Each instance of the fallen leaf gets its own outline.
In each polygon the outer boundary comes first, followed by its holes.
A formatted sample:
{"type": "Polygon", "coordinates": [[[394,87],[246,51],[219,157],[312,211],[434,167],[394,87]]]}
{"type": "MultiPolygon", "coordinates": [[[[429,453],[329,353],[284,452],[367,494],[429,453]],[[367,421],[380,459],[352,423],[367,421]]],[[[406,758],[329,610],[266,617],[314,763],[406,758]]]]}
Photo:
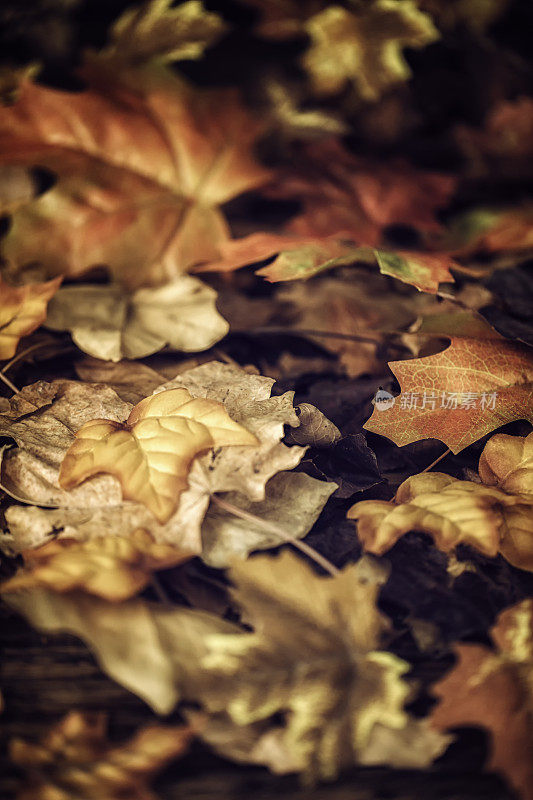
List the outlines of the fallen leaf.
{"type": "Polygon", "coordinates": [[[113,63],[134,65],[140,62],[154,60],[165,62],[170,61],[197,59],[203,55],[205,49],[216,42],[225,31],[226,26],[220,16],[207,10],[200,0],[188,0],[176,7],[172,7],[172,0],[147,0],[139,6],[127,9],[113,25],[110,32],[111,44],[98,55],[113,63]]]}
{"type": "Polygon", "coordinates": [[[435,294],[438,290],[441,283],[454,282],[454,278],[449,269],[457,267],[457,262],[446,254],[431,254],[401,251],[391,252],[380,250],[375,251],[377,261],[382,274],[389,275],[414,286],[421,291],[435,294]]]}
{"type": "Polygon", "coordinates": [[[141,698],[158,714],[169,714],[180,698],[196,680],[200,661],[207,651],[206,638],[211,634],[239,632],[239,628],[213,615],[181,607],[165,608],[136,598],[119,603],[112,603],[77,591],[62,595],[43,588],[30,589],[4,595],[5,602],[23,615],[38,630],[48,633],[68,632],[83,640],[94,654],[102,670],[118,683],[141,698]]]}
{"type": "Polygon", "coordinates": [[[431,472],[412,476],[402,483],[392,501],[369,500],[356,503],[348,512],[348,518],[356,520],[358,537],[367,551],[380,555],[389,550],[408,531],[419,531],[431,535],[437,547],[447,553],[460,544],[468,544],[489,557],[495,557],[499,552],[516,566],[533,571],[533,496],[508,494],[498,489],[467,481],[460,481],[446,474],[431,472]],[[513,558],[510,547],[516,552],[513,558]]]}
{"type": "Polygon", "coordinates": [[[47,304],[58,289],[61,282],[59,277],[44,283],[29,284],[21,286],[12,286],[4,282],[0,275],[0,360],[9,359],[14,355],[20,338],[34,331],[45,320],[47,304]]]}
{"type": "Polygon", "coordinates": [[[213,447],[258,444],[257,438],[231,419],[221,403],[205,399],[193,399],[185,388],[175,388],[147,397],[134,407],[125,423],[119,424],[112,420],[96,419],[85,423],[76,433],[76,439],[67,452],[61,466],[58,480],[61,487],[68,490],[93,475],[104,472],[115,475],[120,481],[124,497],[143,503],[161,523],[167,522],[177,508],[181,494],[188,486],[188,476],[193,459],[200,453],[213,447]]]}
{"type": "MultiPolygon", "coordinates": [[[[60,529],[60,537],[83,539],[101,536],[104,529],[125,537],[138,527],[149,531],[154,539],[201,555],[203,551],[203,523],[213,493],[236,492],[235,502],[250,500],[255,504],[267,500],[269,507],[280,504],[280,525],[283,521],[283,498],[269,497],[268,482],[277,473],[293,469],[300,461],[305,451],[299,446],[288,447],[281,443],[285,424],[295,428],[300,424],[293,405],[293,392],[270,398],[273,379],[250,374],[241,369],[216,362],[211,362],[178,375],[159,389],[186,388],[193,397],[203,397],[223,403],[229,416],[256,436],[260,444],[220,449],[195,459],[189,477],[189,488],[183,492],[178,508],[167,523],[162,524],[140,503],[123,500],[120,482],[113,475],[100,475],[90,478],[68,492],[58,486],[59,467],[74,438],[74,432],[96,415],[121,423],[131,413],[131,405],[120,400],[112,389],[100,385],[90,386],[68,381],[44,382],[23,389],[10,403],[10,411],[0,417],[0,433],[14,439],[18,446],[4,453],[2,468],[2,485],[19,497],[26,498],[33,506],[12,505],[6,510],[11,549],[21,550],[39,546],[60,529]]],[[[251,527],[243,532],[242,550],[256,548],[266,534],[251,527]]],[[[314,515],[310,524],[315,520],[325,499],[322,482],[316,482],[316,499],[304,499],[314,515]]],[[[216,548],[219,556],[224,546],[221,534],[216,548]]],[[[289,487],[295,476],[285,473],[286,482],[289,487]]],[[[302,520],[309,511],[301,509],[302,520]]],[[[211,535],[216,525],[210,524],[211,535]]]]}
{"type": "Polygon", "coordinates": [[[431,688],[440,700],[431,716],[431,721],[435,728],[441,730],[457,727],[478,725],[488,729],[490,736],[488,770],[502,773],[524,800],[533,799],[533,601],[529,599],[503,611],[490,631],[497,647],[496,653],[479,645],[461,644],[456,647],[458,662],[448,675],[431,688]]]}
{"type": "Polygon", "coordinates": [[[499,551],[512,565],[525,570],[533,571],[533,465],[530,452],[533,434],[521,438],[498,433],[487,442],[479,460],[479,479],[471,481],[461,481],[441,473],[423,473],[411,477],[402,483],[392,501],[369,500],[357,503],[348,511],[348,518],[356,520],[358,536],[367,551],[380,555],[390,549],[401,536],[411,530],[417,530],[431,535],[439,549],[450,552],[459,544],[467,544],[493,558],[499,551]]]}
{"type": "Polygon", "coordinates": [[[490,174],[494,177],[494,173],[501,172],[509,179],[513,174],[523,179],[533,152],[531,141],[533,133],[533,100],[529,97],[521,97],[513,101],[500,103],[489,112],[483,129],[474,129],[464,125],[456,126],[455,137],[459,146],[468,160],[470,172],[476,175],[490,174]]]}
{"type": "Polygon", "coordinates": [[[270,282],[282,282],[308,278],[338,266],[349,265],[361,260],[361,256],[366,253],[366,249],[360,248],[332,239],[326,239],[321,242],[316,242],[292,249],[286,249],[290,242],[286,242],[281,252],[273,262],[258,270],[256,274],[260,275],[270,282]]]}
{"type": "MultiPolygon", "coordinates": [[[[445,745],[444,740],[429,736],[423,722],[413,720],[403,708],[412,691],[403,676],[410,666],[395,656],[378,648],[387,624],[376,607],[377,593],[385,578],[384,569],[364,559],[333,578],[320,578],[294,555],[286,551],[274,559],[262,556],[233,565],[231,576],[236,586],[234,595],[255,632],[236,635],[216,635],[207,637],[208,654],[202,659],[202,671],[197,678],[197,696],[216,724],[224,714],[226,725],[237,731],[258,723],[270,722],[269,733],[276,737],[285,770],[304,772],[308,779],[333,778],[342,767],[361,761],[365,763],[393,763],[429,764],[445,745]],[[404,734],[411,740],[412,748],[401,748],[404,734]],[[272,722],[274,715],[281,716],[283,723],[272,722]]],[[[232,756],[232,737],[219,740],[217,750],[232,756]]],[[[279,770],[279,754],[269,766],[279,770]]],[[[200,733],[209,740],[209,723],[200,733]]]]}
{"type": "Polygon", "coordinates": [[[184,753],[194,733],[190,727],[174,727],[151,724],[142,728],[126,743],[119,745],[109,743],[106,737],[107,715],[103,713],[71,711],[45,733],[40,742],[36,744],[17,738],[10,740],[9,755],[12,762],[28,774],[27,780],[16,796],[18,800],[110,800],[157,800],[148,787],[148,781],[168,763],[184,753]]]}
{"type": "Polygon", "coordinates": [[[341,433],[337,427],[318,409],[314,406],[308,403],[300,403],[297,408],[298,417],[300,423],[299,427],[289,431],[288,436],[291,442],[304,446],[310,445],[316,447],[329,447],[341,438],[341,433]]]}
{"type": "Polygon", "coordinates": [[[128,294],[121,286],[82,285],[65,287],[58,292],[49,306],[45,325],[54,330],[69,330],[76,345],[94,357],[104,360],[119,361],[123,358],[133,359],[146,357],[167,346],[190,353],[208,349],[227,334],[229,326],[215,308],[216,292],[195,277],[184,275],[174,281],[156,288],[144,288],[128,294]]]}
{"type": "Polygon", "coordinates": [[[402,161],[373,161],[354,156],[334,137],[323,141],[307,144],[298,156],[265,191],[274,198],[298,200],[303,203],[303,213],[292,220],[287,227],[287,233],[316,241],[329,237],[351,241],[363,246],[378,247],[382,241],[384,228],[393,225],[409,225],[423,231],[440,231],[440,226],[435,217],[436,210],[446,206],[455,188],[455,179],[444,174],[419,170],[402,161]]]}
{"type": "Polygon", "coordinates": [[[430,17],[420,11],[413,0],[375,0],[350,10],[338,5],[331,5],[307,20],[305,30],[311,38],[311,45],[302,58],[302,64],[308,72],[314,92],[319,95],[329,95],[339,92],[348,84],[353,85],[361,98],[367,101],[376,101],[388,88],[411,77],[411,72],[402,52],[405,47],[420,48],[438,39],[439,35],[430,17]]]}
{"type": "Polygon", "coordinates": [[[166,70],[146,69],[120,74],[121,84],[112,82],[108,71],[100,75],[98,62],[85,66],[83,77],[90,87],[81,93],[68,93],[24,81],[17,104],[0,110],[0,140],[3,162],[48,168],[58,175],[57,183],[34,201],[17,210],[4,243],[4,256],[21,265],[38,260],[49,273],[77,276],[96,266],[106,265],[118,280],[132,287],[170,281],[193,266],[219,257],[219,245],[231,238],[219,205],[269,179],[269,172],[257,163],[251,152],[260,127],[242,107],[235,90],[201,90],[192,88],[166,70]]]}
{"type": "MultiPolygon", "coordinates": [[[[453,453],[457,453],[501,425],[519,419],[533,420],[533,361],[530,349],[523,345],[508,341],[499,336],[488,324],[482,321],[476,323],[476,337],[448,335],[452,343],[447,349],[432,356],[404,361],[390,362],[389,366],[401,385],[401,392],[393,406],[384,412],[374,409],[372,416],[364,425],[366,429],[386,436],[400,446],[427,438],[437,438],[444,442],[453,453]]],[[[471,316],[466,312],[465,325],[471,316]]]]}
{"type": "Polygon", "coordinates": [[[163,375],[145,364],[137,361],[130,361],[122,360],[118,363],[106,362],[92,358],[86,358],[75,363],[76,373],[81,380],[90,383],[100,383],[105,384],[116,392],[121,400],[134,405],[156,389],[164,379],[163,375]]]}
{"type": "Polygon", "coordinates": [[[533,495],[533,432],[526,437],[510,436],[506,434],[498,434],[492,437],[485,446],[479,460],[479,473],[484,485],[495,486],[509,493],[520,493],[533,495]]]}
{"type": "Polygon", "coordinates": [[[0,592],[5,594],[27,589],[42,587],[61,594],[75,590],[80,590],[112,602],[125,600],[141,591],[149,582],[154,571],[178,565],[192,558],[192,554],[178,550],[167,544],[156,543],[147,531],[138,530],[125,537],[109,534],[82,542],[65,539],[51,541],[38,548],[22,552],[25,567],[11,578],[0,585],[0,592]]]}
{"type": "Polygon", "coordinates": [[[300,330],[322,347],[338,355],[342,365],[349,377],[357,377],[365,373],[374,374],[381,372],[386,364],[377,356],[376,348],[385,339],[380,330],[401,330],[407,327],[429,302],[429,297],[414,291],[396,292],[386,277],[359,267],[337,277],[319,276],[309,281],[289,284],[278,293],[279,301],[290,304],[292,318],[289,327],[296,333],[300,330]],[[374,339],[375,343],[351,339],[358,336],[367,339],[374,339]],[[334,336],[320,336],[321,332],[331,332],[334,336]]]}

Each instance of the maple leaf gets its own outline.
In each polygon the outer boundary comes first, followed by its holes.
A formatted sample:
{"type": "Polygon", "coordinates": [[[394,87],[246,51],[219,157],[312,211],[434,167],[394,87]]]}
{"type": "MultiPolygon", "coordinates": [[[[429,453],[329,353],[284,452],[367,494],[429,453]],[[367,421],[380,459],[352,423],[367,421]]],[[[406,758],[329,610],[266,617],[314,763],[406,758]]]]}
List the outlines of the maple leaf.
{"type": "Polygon", "coordinates": [[[14,355],[20,338],[34,331],[44,320],[46,316],[46,308],[49,301],[58,289],[62,278],[57,278],[47,282],[31,284],[15,287],[4,282],[0,275],[0,360],[9,359],[14,355]]]}
{"type": "Polygon", "coordinates": [[[99,419],[88,421],[76,432],[76,439],[65,455],[59,474],[59,485],[68,490],[94,474],[106,472],[117,476],[122,485],[124,497],[142,502],[162,524],[167,521],[178,506],[181,493],[187,488],[189,470],[196,455],[212,447],[258,444],[257,438],[231,419],[220,402],[204,399],[193,399],[185,388],[175,388],[147,397],[134,407],[125,423],[119,424],[111,420],[99,419]]]}
{"type": "Polygon", "coordinates": [[[99,58],[122,64],[133,64],[154,59],[164,62],[200,58],[207,47],[216,42],[225,31],[226,25],[217,14],[207,11],[200,0],[188,0],[176,7],[172,7],[172,0],[149,0],[139,6],[126,10],[113,25],[110,32],[111,44],[99,54],[99,58]]]}
{"type": "Polygon", "coordinates": [[[525,570],[533,570],[533,495],[521,494],[509,494],[497,488],[468,481],[460,481],[446,474],[432,472],[412,476],[401,484],[392,501],[367,500],[356,503],[348,512],[348,518],[357,521],[357,533],[366,551],[381,555],[390,549],[402,535],[411,531],[419,531],[431,535],[437,547],[448,553],[460,544],[468,544],[491,558],[500,553],[514,565],[525,570]]]}
{"type": "Polygon", "coordinates": [[[194,90],[169,72],[153,68],[129,72],[116,84],[97,62],[86,66],[84,74],[90,88],[78,94],[41,87],[27,80],[22,84],[17,104],[0,110],[0,141],[3,162],[50,168],[58,177],[57,184],[13,215],[12,227],[4,242],[4,255],[18,264],[39,261],[52,274],[80,275],[92,267],[106,265],[119,280],[132,287],[166,281],[200,263],[219,258],[219,245],[230,238],[228,228],[218,205],[265,182],[270,174],[255,161],[251,151],[260,126],[245,112],[234,90],[194,90]]]}
{"type": "Polygon", "coordinates": [[[376,409],[364,426],[368,430],[386,436],[400,446],[426,438],[436,438],[446,443],[453,453],[457,453],[501,425],[519,419],[533,420],[533,360],[530,348],[503,339],[488,324],[478,321],[475,336],[448,334],[451,344],[446,350],[424,358],[389,363],[390,368],[400,383],[402,393],[396,400],[394,406],[383,413],[376,409]],[[420,398],[420,405],[412,398],[420,398]]]}
{"type": "Polygon", "coordinates": [[[83,539],[101,536],[104,529],[126,537],[137,528],[147,529],[157,542],[170,542],[181,549],[201,554],[209,564],[216,556],[216,566],[225,566],[234,552],[245,553],[264,545],[271,547],[276,536],[256,524],[241,525],[209,505],[214,493],[231,493],[232,504],[259,513],[296,537],[304,536],[319,515],[327,498],[337,485],[284,472],[274,484],[271,480],[278,472],[293,469],[301,460],[305,448],[281,444],[285,425],[296,427],[300,424],[293,405],[293,392],[270,398],[273,379],[247,373],[243,370],[216,362],[212,362],[179,374],[174,380],[154,388],[158,390],[185,387],[193,397],[210,399],[223,403],[229,416],[257,437],[259,444],[217,449],[194,460],[189,476],[189,488],[183,492],[177,509],[167,523],[161,524],[143,504],[123,499],[120,482],[113,475],[97,475],[66,492],[58,484],[60,466],[74,439],[74,432],[96,415],[122,423],[132,411],[132,404],[121,401],[112,389],[103,385],[92,386],[69,381],[41,382],[25,388],[9,402],[9,409],[0,419],[0,431],[18,445],[3,453],[2,484],[14,496],[34,506],[12,505],[6,512],[10,538],[7,547],[22,550],[40,545],[59,529],[62,536],[83,539]]]}
{"type": "Polygon", "coordinates": [[[50,541],[39,548],[22,552],[25,567],[11,578],[0,585],[0,592],[7,593],[38,587],[43,587],[59,593],[69,592],[77,589],[117,603],[139,593],[149,582],[153,571],[180,564],[192,558],[192,554],[181,551],[169,545],[155,542],[148,532],[139,529],[127,537],[108,535],[81,542],[65,539],[50,541]]]}
{"type": "Polygon", "coordinates": [[[284,171],[268,189],[268,195],[277,198],[300,200],[303,204],[303,213],[292,220],[287,227],[287,233],[316,241],[330,237],[372,247],[379,246],[386,226],[402,224],[429,231],[437,231],[441,229],[434,216],[436,210],[446,205],[454,191],[455,179],[444,174],[421,171],[401,161],[374,162],[353,156],[335,137],[320,142],[307,144],[293,164],[284,171]]]}
{"type": "MultiPolygon", "coordinates": [[[[387,624],[376,607],[377,593],[385,578],[383,569],[365,560],[347,568],[333,578],[319,578],[293,554],[285,552],[274,559],[262,556],[232,566],[231,576],[236,586],[233,594],[256,631],[237,635],[216,635],[207,638],[208,653],[202,660],[202,671],[198,674],[197,696],[216,722],[218,715],[225,714],[234,727],[241,728],[272,719],[273,715],[282,714],[286,722],[277,731],[278,743],[292,769],[305,772],[308,777],[334,777],[341,767],[358,761],[381,763],[384,757],[378,750],[365,761],[365,749],[373,750],[373,736],[380,737],[383,729],[391,729],[397,742],[414,726],[420,737],[425,725],[410,718],[403,706],[412,690],[402,677],[409,666],[397,657],[378,648],[387,624]]],[[[411,763],[428,764],[442,748],[444,742],[428,737],[424,754],[411,752],[411,763]]]]}
{"type": "Polygon", "coordinates": [[[417,288],[421,291],[436,294],[440,283],[454,282],[454,278],[449,269],[458,267],[457,262],[446,254],[431,254],[401,251],[391,252],[376,249],[375,254],[381,273],[394,277],[417,288]]]}
{"type": "Polygon", "coordinates": [[[104,360],[119,361],[123,358],[133,359],[146,357],[168,345],[178,350],[197,351],[208,349],[227,334],[229,326],[215,309],[216,292],[193,276],[183,275],[174,281],[155,288],[140,289],[130,294],[118,286],[69,286],[59,290],[48,308],[46,326],[54,330],[69,330],[76,345],[89,354],[104,360]]]}
{"type": "Polygon", "coordinates": [[[488,769],[503,773],[524,800],[533,799],[533,601],[529,599],[503,611],[490,631],[497,647],[497,653],[479,645],[461,644],[456,647],[458,662],[447,676],[431,688],[440,700],[431,717],[432,724],[439,730],[453,727],[479,725],[489,730],[490,737],[488,769]]]}
{"type": "MultiPolygon", "coordinates": [[[[466,257],[478,254],[492,254],[507,251],[518,254],[533,248],[533,207],[525,205],[514,208],[478,208],[468,211],[453,218],[441,243],[455,255],[466,257]]],[[[472,270],[471,265],[461,264],[462,271],[472,270]]],[[[486,264],[483,269],[486,273],[486,264]]]]}
{"type": "Polygon", "coordinates": [[[48,634],[64,632],[73,634],[85,642],[94,654],[102,670],[118,683],[145,701],[158,714],[169,714],[181,697],[189,697],[196,683],[201,660],[207,652],[206,638],[210,635],[222,633],[233,634],[240,631],[238,627],[214,615],[182,607],[165,607],[136,598],[119,603],[114,603],[77,591],[62,595],[43,587],[4,594],[4,601],[27,619],[33,627],[48,634]]]}
{"type": "Polygon", "coordinates": [[[12,739],[9,746],[9,754],[12,762],[28,773],[28,779],[17,795],[17,800],[86,800],[121,800],[126,797],[130,800],[157,800],[148,788],[148,780],[169,762],[183,754],[194,732],[188,727],[148,725],[139,730],[127,743],[119,745],[109,743],[106,738],[107,714],[72,711],[47,731],[39,743],[33,744],[18,738],[12,739]]]}
{"type": "Polygon", "coordinates": [[[430,18],[418,9],[414,0],[375,0],[351,11],[337,5],[331,5],[309,19],[304,27],[311,39],[311,45],[301,60],[309,74],[314,91],[320,95],[328,95],[341,91],[347,83],[352,83],[360,97],[368,101],[375,101],[390,87],[409,78],[411,73],[402,53],[404,47],[422,47],[438,39],[439,35],[430,18]]]}

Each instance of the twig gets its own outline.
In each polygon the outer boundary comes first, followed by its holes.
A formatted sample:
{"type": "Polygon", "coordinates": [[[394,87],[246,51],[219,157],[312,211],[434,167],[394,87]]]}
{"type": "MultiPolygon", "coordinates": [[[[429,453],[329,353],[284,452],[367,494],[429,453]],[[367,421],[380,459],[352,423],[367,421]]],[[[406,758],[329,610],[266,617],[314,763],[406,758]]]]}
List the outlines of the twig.
{"type": "Polygon", "coordinates": [[[421,471],[422,473],[427,472],[431,469],[448,455],[452,452],[448,447],[443,453],[428,466],[423,470],[421,471]]]}
{"type": "Polygon", "coordinates": [[[4,374],[16,363],[30,353],[34,351],[50,344],[50,342],[40,342],[29,347],[16,354],[2,369],[0,373],[4,374]]]}
{"type": "Polygon", "coordinates": [[[240,518],[250,522],[276,535],[283,541],[295,547],[305,554],[319,565],[332,576],[337,576],[340,572],[333,564],[309,545],[292,536],[276,525],[267,521],[228,502],[215,494],[211,498],[219,507],[240,518]]]}

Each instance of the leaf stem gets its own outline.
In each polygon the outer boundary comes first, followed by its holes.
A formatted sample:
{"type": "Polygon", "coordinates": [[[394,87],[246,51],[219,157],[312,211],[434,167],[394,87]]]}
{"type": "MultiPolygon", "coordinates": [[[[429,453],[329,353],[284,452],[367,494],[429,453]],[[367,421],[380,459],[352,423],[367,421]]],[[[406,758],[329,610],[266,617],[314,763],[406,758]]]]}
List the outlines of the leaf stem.
{"type": "Polygon", "coordinates": [[[240,518],[250,522],[270,532],[275,534],[283,541],[300,550],[332,576],[337,576],[340,572],[333,564],[309,545],[292,536],[282,529],[273,523],[266,521],[259,517],[232,504],[215,494],[210,497],[219,507],[240,518]]]}
{"type": "Polygon", "coordinates": [[[50,342],[40,342],[25,349],[18,353],[2,368],[1,373],[4,374],[16,363],[30,353],[36,350],[48,345],[50,342]]]}

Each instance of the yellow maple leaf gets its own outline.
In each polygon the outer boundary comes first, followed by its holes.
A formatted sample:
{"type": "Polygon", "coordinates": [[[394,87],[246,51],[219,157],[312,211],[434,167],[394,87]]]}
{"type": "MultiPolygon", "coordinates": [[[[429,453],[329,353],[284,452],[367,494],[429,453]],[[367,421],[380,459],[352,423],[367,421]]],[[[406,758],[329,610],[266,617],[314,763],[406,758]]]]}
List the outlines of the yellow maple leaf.
{"type": "Polygon", "coordinates": [[[32,332],[45,320],[47,303],[58,289],[62,279],[57,278],[44,283],[29,284],[17,287],[11,286],[4,282],[0,276],[0,360],[9,359],[14,355],[20,338],[32,332]]]}
{"type": "Polygon", "coordinates": [[[201,398],[193,399],[186,389],[178,388],[161,392],[144,399],[134,407],[125,424],[103,419],[89,421],[80,428],[62,463],[59,475],[59,483],[62,488],[70,489],[92,475],[103,472],[115,475],[121,482],[124,497],[144,504],[160,522],[166,522],[178,506],[180,495],[188,487],[188,474],[194,457],[212,447],[258,444],[257,438],[231,419],[220,402],[201,398]]]}
{"type": "Polygon", "coordinates": [[[439,35],[430,18],[418,9],[414,0],[374,0],[351,12],[339,5],[331,5],[308,20],[304,28],[311,38],[311,46],[303,58],[303,64],[309,73],[314,90],[318,95],[326,95],[341,91],[349,81],[354,84],[359,95],[366,100],[375,102],[388,87],[410,78],[410,70],[402,52],[403,47],[421,47],[437,39],[439,35]]]}
{"type": "Polygon", "coordinates": [[[110,535],[98,537],[87,541],[67,539],[53,540],[36,549],[23,551],[25,567],[0,586],[0,592],[7,593],[38,587],[43,587],[59,593],[81,590],[113,602],[125,600],[142,590],[149,582],[153,571],[174,566],[192,558],[191,554],[165,543],[156,543],[150,534],[139,528],[130,537],[110,535]]]}
{"type": "Polygon", "coordinates": [[[341,767],[355,763],[395,763],[428,765],[445,743],[431,738],[421,722],[413,720],[403,707],[412,690],[403,677],[408,668],[407,663],[379,647],[388,623],[375,605],[379,589],[386,577],[383,567],[364,559],[332,578],[318,577],[290,551],[274,559],[264,556],[235,563],[231,574],[236,586],[234,594],[254,629],[254,633],[213,635],[207,638],[208,655],[203,659],[196,694],[211,715],[210,722],[201,734],[207,741],[221,723],[228,736],[218,737],[219,750],[231,756],[235,741],[246,741],[245,730],[252,735],[246,746],[253,747],[253,726],[263,722],[262,732],[254,734],[259,748],[266,727],[276,743],[264,760],[275,770],[290,768],[305,773],[307,778],[335,776],[341,767]],[[412,742],[411,753],[400,755],[404,736],[412,742]],[[389,745],[394,753],[390,758],[384,755],[385,739],[389,745]],[[284,724],[271,725],[274,715],[283,716],[284,724]]]}

